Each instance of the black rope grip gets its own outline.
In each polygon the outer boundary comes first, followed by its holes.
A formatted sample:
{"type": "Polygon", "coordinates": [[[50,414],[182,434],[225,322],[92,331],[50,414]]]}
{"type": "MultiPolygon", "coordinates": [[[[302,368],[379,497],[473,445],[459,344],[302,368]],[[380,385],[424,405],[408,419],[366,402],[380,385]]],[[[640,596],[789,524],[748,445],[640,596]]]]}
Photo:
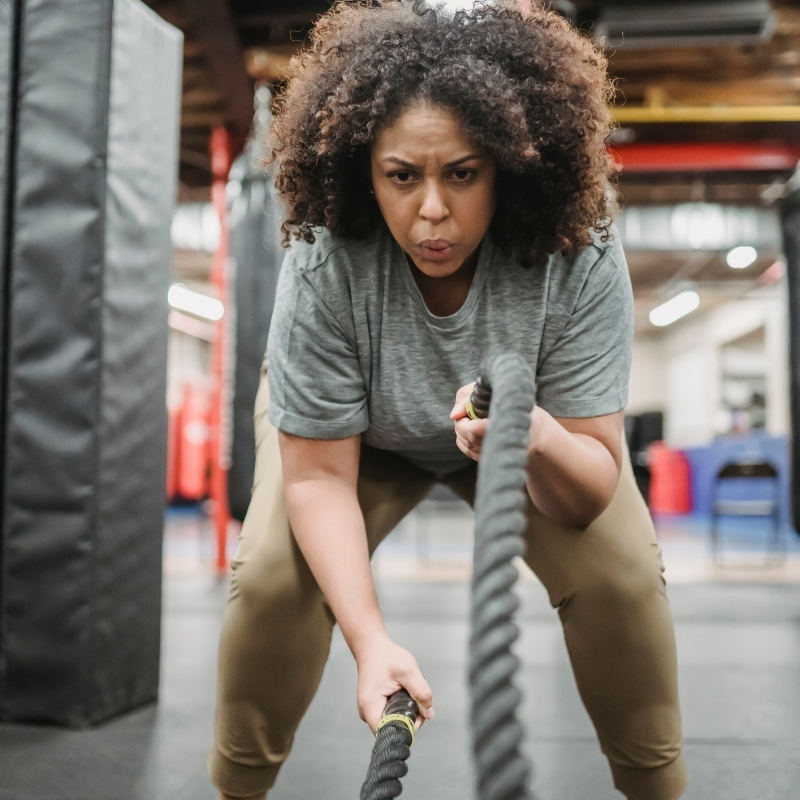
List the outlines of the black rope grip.
{"type": "Polygon", "coordinates": [[[476,383],[466,407],[466,414],[472,419],[484,419],[488,417],[492,394],[492,387],[483,370],[482,374],[478,376],[476,383]]]}
{"type": "Polygon", "coordinates": [[[410,754],[410,748],[413,741],[412,731],[418,714],[418,705],[406,690],[402,689],[389,697],[376,737],[366,779],[361,789],[360,800],[390,800],[399,796],[402,792],[401,778],[407,774],[408,768],[406,762],[410,754]]]}

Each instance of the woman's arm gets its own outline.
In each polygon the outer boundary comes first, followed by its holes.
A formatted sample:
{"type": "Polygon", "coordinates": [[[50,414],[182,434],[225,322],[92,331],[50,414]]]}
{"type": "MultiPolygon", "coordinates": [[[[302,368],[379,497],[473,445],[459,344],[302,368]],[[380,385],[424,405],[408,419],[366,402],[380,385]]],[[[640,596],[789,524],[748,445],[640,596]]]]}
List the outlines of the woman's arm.
{"type": "Polygon", "coordinates": [[[533,410],[527,469],[527,485],[532,501],[543,514],[557,522],[583,527],[587,526],[603,512],[611,501],[618,485],[622,459],[622,429],[624,412],[592,418],[555,418],[539,407],[533,410]]]}
{"type": "Polygon", "coordinates": [[[329,604],[358,665],[359,676],[358,705],[361,716],[374,732],[381,717],[387,697],[402,687],[419,703],[421,717],[433,719],[432,694],[412,655],[391,641],[382,620],[370,567],[365,525],[356,494],[360,448],[360,436],[337,440],[315,440],[298,437],[281,432],[279,438],[288,515],[296,541],[329,604]]]}
{"type": "MultiPolygon", "coordinates": [[[[592,418],[555,418],[538,406],[532,413],[528,448],[527,485],[532,501],[544,515],[560,523],[583,527],[588,525],[602,513],[611,501],[618,483],[622,459],[622,428],[624,412],[592,418]]],[[[471,420],[466,416],[465,405],[475,383],[460,388],[451,416],[454,420],[458,447],[471,458],[479,461],[487,420],[471,420]]]]}

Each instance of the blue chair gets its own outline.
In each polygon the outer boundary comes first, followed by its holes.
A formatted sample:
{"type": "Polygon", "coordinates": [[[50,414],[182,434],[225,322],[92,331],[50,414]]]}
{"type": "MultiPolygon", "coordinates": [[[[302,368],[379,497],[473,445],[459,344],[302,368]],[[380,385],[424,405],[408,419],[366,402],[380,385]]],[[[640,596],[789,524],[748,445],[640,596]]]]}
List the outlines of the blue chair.
{"type": "Polygon", "coordinates": [[[726,566],[721,556],[720,517],[739,517],[772,519],[771,534],[768,539],[764,566],[770,567],[782,564],[786,557],[786,548],[780,533],[780,479],[778,471],[771,463],[741,460],[727,463],[718,471],[712,490],[711,537],[712,554],[715,566],[721,567],[726,566]],[[755,479],[765,479],[771,483],[769,496],[762,499],[729,499],[723,498],[722,488],[734,481],[738,484],[755,479]]]}

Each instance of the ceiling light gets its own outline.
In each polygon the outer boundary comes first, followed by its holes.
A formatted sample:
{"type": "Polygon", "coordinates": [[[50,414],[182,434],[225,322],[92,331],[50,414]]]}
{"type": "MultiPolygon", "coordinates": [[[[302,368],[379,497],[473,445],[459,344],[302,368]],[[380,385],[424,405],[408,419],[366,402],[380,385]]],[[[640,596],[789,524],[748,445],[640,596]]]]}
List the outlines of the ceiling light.
{"type": "Polygon", "coordinates": [[[738,246],[729,251],[726,258],[727,263],[731,268],[738,269],[743,269],[751,265],[757,260],[758,256],[757,250],[751,246],[738,246]]]}
{"type": "Polygon", "coordinates": [[[650,313],[649,320],[654,326],[661,327],[669,325],[698,308],[700,304],[700,299],[698,293],[693,290],[686,290],[675,296],[669,300],[653,309],[650,313]]]}
{"type": "Polygon", "coordinates": [[[224,313],[224,306],[219,300],[204,294],[191,290],[180,284],[173,284],[170,288],[168,294],[168,300],[170,307],[213,321],[221,319],[224,313]]]}

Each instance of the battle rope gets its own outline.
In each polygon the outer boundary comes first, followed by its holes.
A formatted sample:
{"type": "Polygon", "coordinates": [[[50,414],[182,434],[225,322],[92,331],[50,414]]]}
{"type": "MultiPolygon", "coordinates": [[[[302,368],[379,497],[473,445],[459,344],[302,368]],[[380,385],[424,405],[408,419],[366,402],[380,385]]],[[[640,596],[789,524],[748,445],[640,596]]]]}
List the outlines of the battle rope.
{"type": "Polygon", "coordinates": [[[402,792],[401,778],[406,775],[408,768],[406,764],[414,738],[415,722],[418,712],[418,705],[405,690],[400,690],[390,697],[378,727],[366,780],[361,789],[360,800],[387,800],[398,797],[402,792]]]}
{"type": "Polygon", "coordinates": [[[534,394],[534,382],[529,366],[518,356],[509,354],[495,357],[484,366],[471,400],[474,416],[487,417],[491,398],[491,422],[483,442],[475,503],[475,546],[471,598],[471,627],[469,676],[473,749],[476,771],[478,800],[522,800],[531,796],[528,788],[530,768],[520,749],[524,731],[516,714],[522,695],[512,682],[520,664],[510,649],[520,633],[513,619],[519,603],[513,590],[518,574],[512,559],[523,554],[522,533],[525,527],[527,449],[534,394]]]}
{"type": "MultiPolygon", "coordinates": [[[[535,386],[530,368],[519,356],[508,354],[486,361],[466,409],[471,419],[486,418],[492,408],[492,422],[484,439],[475,498],[475,548],[471,598],[471,627],[469,676],[473,749],[478,787],[477,800],[525,800],[531,797],[528,787],[531,766],[519,750],[524,733],[516,713],[522,696],[512,682],[520,662],[510,651],[520,632],[513,619],[519,604],[513,590],[518,574],[512,560],[522,554],[526,496],[525,481],[528,435],[535,386]]],[[[402,791],[400,780],[406,774],[418,706],[403,689],[390,697],[376,737],[366,781],[361,790],[360,800],[387,800],[398,797],[402,791]]]]}

